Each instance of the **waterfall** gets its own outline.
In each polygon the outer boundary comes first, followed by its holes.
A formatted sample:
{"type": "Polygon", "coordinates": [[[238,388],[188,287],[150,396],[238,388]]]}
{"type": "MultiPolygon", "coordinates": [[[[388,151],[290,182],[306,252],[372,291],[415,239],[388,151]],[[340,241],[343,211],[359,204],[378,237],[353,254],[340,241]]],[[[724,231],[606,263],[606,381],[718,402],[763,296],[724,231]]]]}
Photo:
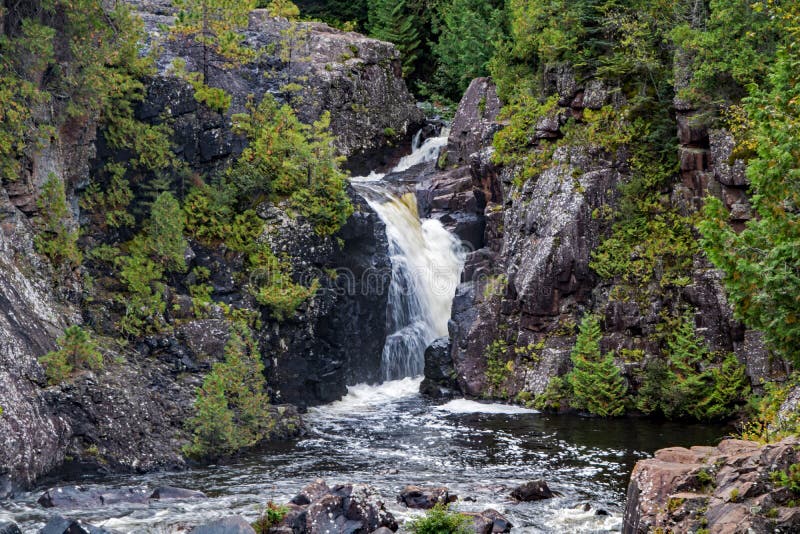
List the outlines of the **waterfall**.
{"type": "MultiPolygon", "coordinates": [[[[421,221],[418,214],[415,193],[398,190],[382,180],[384,175],[374,173],[367,177],[353,179],[353,184],[386,225],[392,269],[392,276],[388,294],[387,327],[388,334],[382,355],[382,376],[385,381],[421,375],[424,368],[424,350],[436,338],[446,336],[452,301],[464,262],[464,251],[457,237],[446,230],[438,220],[429,219],[421,221]]],[[[448,139],[446,130],[440,137],[427,139],[420,146],[418,135],[414,139],[411,154],[401,159],[391,172],[405,171],[417,164],[435,160],[448,139]]]]}

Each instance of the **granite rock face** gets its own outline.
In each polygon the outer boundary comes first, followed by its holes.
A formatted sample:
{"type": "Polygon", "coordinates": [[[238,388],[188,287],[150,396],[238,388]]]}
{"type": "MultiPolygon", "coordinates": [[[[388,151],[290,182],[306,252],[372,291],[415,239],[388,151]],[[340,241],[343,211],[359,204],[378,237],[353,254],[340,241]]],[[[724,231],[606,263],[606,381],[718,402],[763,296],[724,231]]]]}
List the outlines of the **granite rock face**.
{"type": "MultiPolygon", "coordinates": [[[[767,352],[758,333],[746,330],[734,317],[718,273],[703,255],[698,253],[686,275],[689,283],[672,293],[649,286],[647,304],[613,297],[623,288],[620,280],[602,280],[590,267],[591,253],[611,230],[611,222],[598,214],[617,206],[619,185],[630,175],[625,149],[613,155],[587,143],[559,147],[543,170],[526,181],[518,178],[521,169],[499,168],[492,163],[491,135],[502,127],[493,111],[499,108],[489,81],[476,79],[460,103],[446,150],[448,169],[426,176],[418,187],[419,212],[438,218],[475,248],[468,256],[453,305],[449,327],[453,362],[460,390],[467,395],[509,399],[534,397],[543,393],[552,378],[568,373],[576,326],[586,312],[603,316],[603,351],[637,351],[645,356],[634,363],[619,358],[617,363],[634,389],[641,383],[637,374],[660,353],[652,338],[664,312],[686,302],[696,309],[695,324],[713,350],[735,353],[755,387],[786,375],[786,365],[767,352]],[[499,348],[511,347],[501,356],[510,370],[492,382],[486,377],[488,355],[499,348]],[[474,239],[474,228],[465,233],[463,222],[467,217],[477,219],[484,228],[480,239],[474,239]]],[[[749,212],[742,161],[730,161],[732,146],[731,134],[698,126],[692,109],[679,107],[676,123],[680,154],[680,178],[663,199],[687,215],[702,207],[702,199],[710,193],[721,198],[734,214],[731,225],[741,225],[749,212]]],[[[570,118],[580,118],[585,110],[625,104],[622,96],[596,80],[577,82],[570,68],[563,66],[546,71],[544,93],[558,95],[558,107],[539,119],[530,133],[532,150],[563,136],[562,128],[570,118]]]]}
{"type": "Polygon", "coordinates": [[[670,532],[691,532],[702,529],[721,534],[735,534],[751,532],[796,532],[800,527],[800,508],[791,505],[792,499],[796,499],[788,489],[775,484],[772,473],[789,470],[789,466],[800,462],[798,438],[788,438],[775,444],[763,445],[753,442],[730,439],[722,441],[717,447],[668,448],[656,452],[654,458],[640,461],[635,466],[628,489],[623,529],[623,534],[635,534],[658,531],[670,532]]]}
{"type": "Polygon", "coordinates": [[[321,23],[295,22],[269,16],[266,9],[253,10],[248,27],[242,31],[245,45],[255,50],[271,50],[249,64],[231,67],[217,57],[210,61],[225,68],[208,68],[208,85],[225,89],[234,98],[230,112],[216,122],[194,102],[191,86],[169,74],[174,59],[184,59],[189,70],[204,71],[201,49],[190,38],[164,39],[159,26],[172,24],[175,10],[166,2],[150,0],[126,0],[144,20],[152,40],[151,45],[159,45],[159,75],[152,82],[149,96],[139,113],[145,118],[155,117],[167,109],[173,117],[179,117],[176,129],[194,130],[186,149],[186,160],[198,159],[205,163],[241,151],[241,141],[231,134],[229,127],[230,113],[241,112],[251,94],[256,103],[267,93],[290,102],[302,120],[309,123],[319,118],[324,111],[330,112],[332,129],[340,152],[349,159],[349,167],[358,174],[364,174],[386,162],[386,148],[411,135],[422,125],[424,118],[401,77],[400,55],[394,45],[351,32],[340,31],[321,23]],[[297,90],[285,90],[291,83],[297,90]],[[199,131],[195,125],[205,123],[199,131]]]}

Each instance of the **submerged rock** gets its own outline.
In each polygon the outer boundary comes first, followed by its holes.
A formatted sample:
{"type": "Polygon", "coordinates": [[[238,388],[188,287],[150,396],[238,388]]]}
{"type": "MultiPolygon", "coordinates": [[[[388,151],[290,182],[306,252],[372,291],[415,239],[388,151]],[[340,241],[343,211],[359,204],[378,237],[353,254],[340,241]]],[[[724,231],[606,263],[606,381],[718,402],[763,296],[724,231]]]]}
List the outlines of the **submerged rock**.
{"type": "Polygon", "coordinates": [[[0,534],[22,534],[21,530],[16,523],[10,522],[0,522],[0,534]]]}
{"type": "Polygon", "coordinates": [[[51,517],[43,528],[39,532],[39,534],[119,534],[118,531],[108,529],[87,524],[58,515],[51,517]]]}
{"type": "Polygon", "coordinates": [[[528,482],[517,487],[511,493],[511,497],[519,501],[532,501],[553,498],[556,494],[551,491],[547,484],[544,480],[537,480],[528,482]]]}
{"type": "Polygon", "coordinates": [[[199,491],[169,486],[163,486],[155,489],[150,496],[150,499],[157,500],[173,500],[190,499],[205,498],[206,496],[203,492],[199,491]]]}
{"type": "Polygon", "coordinates": [[[408,508],[429,509],[438,504],[446,504],[457,500],[457,496],[450,494],[448,488],[444,487],[424,487],[409,485],[404,488],[398,496],[398,502],[405,504],[408,508]]]}
{"type": "Polygon", "coordinates": [[[48,489],[43,493],[37,501],[42,506],[46,508],[89,508],[118,503],[138,503],[145,504],[149,502],[150,494],[146,489],[138,488],[110,489],[112,488],[101,489],[85,488],[81,486],[67,486],[48,489]]]}
{"type": "Polygon", "coordinates": [[[209,523],[195,527],[190,532],[190,534],[255,534],[255,531],[248,521],[239,516],[232,516],[213,521],[209,523]]]}

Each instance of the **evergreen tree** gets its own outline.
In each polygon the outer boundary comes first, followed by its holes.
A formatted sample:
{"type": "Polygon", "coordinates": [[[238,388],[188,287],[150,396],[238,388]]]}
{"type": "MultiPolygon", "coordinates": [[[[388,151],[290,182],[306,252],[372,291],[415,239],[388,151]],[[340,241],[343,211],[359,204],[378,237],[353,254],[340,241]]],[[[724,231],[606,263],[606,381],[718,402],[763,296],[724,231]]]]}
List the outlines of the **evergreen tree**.
{"type": "Polygon", "coordinates": [[[79,265],[83,258],[77,244],[79,232],[68,225],[70,214],[66,198],[63,180],[51,173],[44,185],[37,201],[40,217],[39,223],[40,233],[35,236],[34,243],[38,252],[48,257],[53,263],[55,267],[68,269],[79,265]]]}
{"type": "Polygon", "coordinates": [[[183,235],[184,227],[184,214],[178,202],[170,192],[163,192],[157,198],[152,207],[151,215],[145,230],[146,236],[145,240],[147,253],[167,271],[184,272],[186,268],[185,257],[187,243],[183,235]]]}
{"type": "Polygon", "coordinates": [[[573,406],[604,417],[609,416],[621,416],[625,410],[624,400],[627,389],[626,383],[614,361],[612,352],[602,356],[599,344],[602,335],[597,317],[593,315],[588,315],[582,320],[576,342],[571,354],[571,358],[574,366],[572,370],[567,376],[567,380],[571,387],[574,401],[573,406]]]}
{"type": "Polygon", "coordinates": [[[209,69],[216,55],[227,61],[244,62],[253,58],[253,51],[241,45],[243,38],[239,31],[247,26],[249,14],[256,6],[255,0],[172,0],[178,11],[173,30],[179,34],[192,37],[201,47],[203,81],[207,83],[209,76],[209,69]]]}
{"type": "Polygon", "coordinates": [[[421,26],[418,15],[411,10],[406,0],[377,0],[369,4],[369,28],[371,36],[381,40],[392,42],[397,46],[402,56],[403,69],[403,76],[407,78],[411,76],[413,72],[420,53],[421,41],[419,30],[421,26]]]}
{"type": "Polygon", "coordinates": [[[713,263],[724,272],[724,283],[737,315],[749,327],[762,330],[768,343],[781,355],[800,365],[800,253],[800,134],[800,62],[797,58],[800,47],[800,5],[789,1],[783,8],[773,6],[770,20],[784,31],[774,64],[770,69],[766,82],[760,87],[751,86],[752,95],[743,102],[744,117],[736,132],[741,149],[754,152],[746,171],[750,183],[751,203],[757,215],[747,223],[743,232],[737,234],[728,224],[729,214],[717,198],[708,198],[705,212],[707,219],[700,227],[704,237],[703,244],[713,263]]]}
{"type": "Polygon", "coordinates": [[[454,101],[458,101],[472,79],[487,75],[487,66],[494,52],[495,42],[501,38],[503,25],[502,16],[502,9],[493,7],[491,2],[480,0],[455,0],[450,4],[445,6],[439,31],[439,39],[431,48],[437,62],[437,67],[429,88],[454,101]]]}
{"type": "Polygon", "coordinates": [[[82,368],[94,370],[103,369],[103,358],[90,334],[79,326],[74,325],[66,328],[63,335],[56,341],[60,348],[41,357],[39,361],[45,366],[47,378],[50,384],[56,384],[68,378],[75,368],[82,368]]]}
{"type": "Polygon", "coordinates": [[[214,364],[212,370],[205,379],[202,387],[198,389],[195,404],[196,415],[187,422],[192,432],[192,442],[183,449],[186,454],[198,458],[210,458],[229,455],[241,449],[254,446],[267,437],[274,425],[269,410],[269,403],[264,375],[264,368],[258,348],[249,327],[235,323],[225,347],[225,360],[214,364]]]}

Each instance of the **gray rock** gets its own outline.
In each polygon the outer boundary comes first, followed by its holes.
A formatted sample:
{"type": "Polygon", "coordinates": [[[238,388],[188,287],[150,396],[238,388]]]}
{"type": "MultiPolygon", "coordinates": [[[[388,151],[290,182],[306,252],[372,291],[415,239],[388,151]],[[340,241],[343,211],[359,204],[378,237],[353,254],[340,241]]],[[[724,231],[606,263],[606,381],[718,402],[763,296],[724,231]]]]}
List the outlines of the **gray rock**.
{"type": "Polygon", "coordinates": [[[457,500],[457,496],[449,493],[449,490],[445,487],[424,487],[409,485],[404,488],[398,496],[398,501],[409,508],[426,509],[432,508],[438,504],[446,504],[457,500]]]}
{"type": "Polygon", "coordinates": [[[195,527],[190,532],[190,534],[256,534],[250,523],[240,516],[232,516],[213,521],[209,523],[195,527]]]}
{"type": "Polygon", "coordinates": [[[517,487],[511,492],[511,497],[519,501],[533,501],[552,498],[555,495],[550,489],[544,480],[537,480],[528,482],[517,487]]]}
{"type": "Polygon", "coordinates": [[[0,522],[0,534],[23,534],[16,523],[6,521],[4,522],[0,522]]]}
{"type": "Polygon", "coordinates": [[[155,489],[148,498],[158,500],[177,500],[192,499],[205,498],[206,496],[203,492],[199,491],[169,486],[163,486],[155,489]]]}
{"type": "Polygon", "coordinates": [[[477,78],[472,81],[461,99],[452,123],[447,146],[447,163],[451,166],[463,166],[469,163],[470,156],[485,147],[491,145],[493,137],[499,128],[495,121],[500,111],[502,105],[497,95],[496,88],[489,78],[477,78]]]}

